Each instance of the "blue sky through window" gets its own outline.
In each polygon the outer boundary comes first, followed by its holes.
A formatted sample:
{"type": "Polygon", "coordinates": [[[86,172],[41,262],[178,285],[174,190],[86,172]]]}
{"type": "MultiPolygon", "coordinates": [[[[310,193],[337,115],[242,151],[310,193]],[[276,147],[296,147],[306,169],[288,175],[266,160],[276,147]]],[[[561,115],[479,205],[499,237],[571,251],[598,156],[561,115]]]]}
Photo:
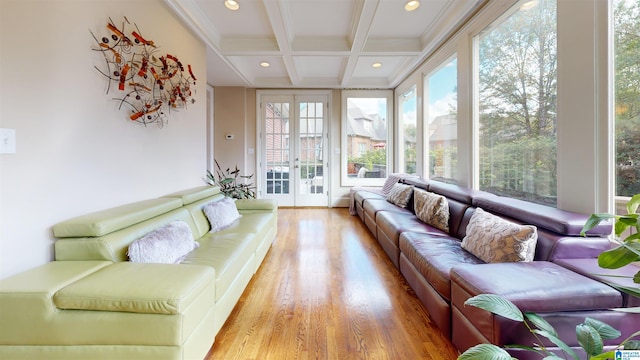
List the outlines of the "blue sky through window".
{"type": "Polygon", "coordinates": [[[428,76],[428,123],[431,123],[438,116],[450,114],[452,108],[457,109],[456,89],[457,85],[457,58],[454,58],[444,66],[428,76]]]}

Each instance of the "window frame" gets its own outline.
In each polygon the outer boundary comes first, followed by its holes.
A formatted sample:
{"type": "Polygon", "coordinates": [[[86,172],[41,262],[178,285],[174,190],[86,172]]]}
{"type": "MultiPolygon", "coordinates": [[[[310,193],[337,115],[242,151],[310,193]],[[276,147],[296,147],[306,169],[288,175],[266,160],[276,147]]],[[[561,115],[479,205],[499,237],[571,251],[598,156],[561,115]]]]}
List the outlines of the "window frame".
{"type": "MultiPolygon", "coordinates": [[[[424,144],[424,161],[425,177],[431,178],[431,170],[430,155],[431,147],[430,136],[429,109],[430,103],[429,96],[429,80],[432,75],[438,72],[447,66],[455,59],[456,63],[456,99],[459,99],[456,103],[456,152],[459,151],[458,133],[460,132],[459,115],[458,107],[460,102],[458,91],[460,84],[458,51],[455,48],[448,51],[444,52],[430,63],[431,66],[425,68],[423,72],[423,90],[424,99],[423,104],[424,134],[423,138],[424,144]]],[[[460,170],[459,159],[456,159],[457,165],[455,171],[456,175],[460,170]]],[[[459,183],[459,177],[447,179],[454,183],[459,183]]]]}
{"type": "Polygon", "coordinates": [[[394,144],[393,139],[395,121],[393,116],[394,112],[394,94],[393,90],[341,90],[341,154],[340,158],[341,186],[345,187],[360,186],[382,186],[386,180],[386,177],[382,178],[356,178],[348,176],[348,156],[347,111],[348,110],[347,101],[350,98],[385,98],[387,102],[386,117],[387,132],[386,155],[386,174],[392,173],[393,169],[394,144]]]}
{"type": "Polygon", "coordinates": [[[411,174],[415,175],[420,173],[421,169],[419,165],[420,161],[420,146],[417,145],[423,140],[421,132],[422,119],[419,100],[420,98],[418,81],[409,81],[406,86],[400,87],[395,89],[396,113],[396,144],[394,158],[397,167],[395,168],[397,172],[411,174]],[[415,153],[415,171],[411,173],[407,171],[406,166],[404,131],[404,106],[405,102],[402,98],[412,91],[414,92],[409,95],[415,98],[416,134],[415,153]]]}

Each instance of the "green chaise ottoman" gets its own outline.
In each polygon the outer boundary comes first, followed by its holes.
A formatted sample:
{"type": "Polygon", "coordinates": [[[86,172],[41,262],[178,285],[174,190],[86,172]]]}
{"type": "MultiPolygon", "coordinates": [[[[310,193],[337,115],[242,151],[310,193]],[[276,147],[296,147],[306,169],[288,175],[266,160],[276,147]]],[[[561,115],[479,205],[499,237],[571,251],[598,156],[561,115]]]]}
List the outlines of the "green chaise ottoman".
{"type": "Polygon", "coordinates": [[[30,359],[34,358],[61,359],[203,359],[214,342],[214,324],[215,272],[211,267],[193,265],[169,264],[113,263],[101,261],[56,261],[0,281],[0,359],[30,359]]]}

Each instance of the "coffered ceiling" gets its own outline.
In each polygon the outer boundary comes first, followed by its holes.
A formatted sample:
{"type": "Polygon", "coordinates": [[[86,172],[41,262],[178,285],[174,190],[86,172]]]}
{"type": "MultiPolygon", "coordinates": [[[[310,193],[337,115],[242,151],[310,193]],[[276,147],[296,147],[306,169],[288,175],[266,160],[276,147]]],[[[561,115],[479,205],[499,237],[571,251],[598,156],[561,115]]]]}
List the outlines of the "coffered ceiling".
{"type": "Polygon", "coordinates": [[[485,0],[423,0],[416,10],[409,12],[404,9],[404,0],[237,0],[240,7],[234,11],[226,9],[223,0],[163,0],[207,46],[207,79],[209,84],[216,86],[240,86],[256,88],[394,88],[412,71],[465,19],[479,7],[485,0]],[[380,63],[381,67],[375,68],[373,63],[380,63]],[[267,61],[268,67],[260,66],[267,61]]]}

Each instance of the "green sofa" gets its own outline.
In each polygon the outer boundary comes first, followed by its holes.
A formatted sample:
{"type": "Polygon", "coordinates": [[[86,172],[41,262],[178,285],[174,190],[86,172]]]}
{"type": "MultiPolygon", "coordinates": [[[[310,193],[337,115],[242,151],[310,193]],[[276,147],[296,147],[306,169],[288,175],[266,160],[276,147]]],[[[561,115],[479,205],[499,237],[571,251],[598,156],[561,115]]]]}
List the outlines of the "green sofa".
{"type": "Polygon", "coordinates": [[[265,257],[277,233],[277,205],[274,201],[259,199],[236,201],[236,207],[242,216],[229,227],[217,232],[210,232],[210,225],[202,209],[206,204],[225,198],[216,186],[203,186],[70,219],[52,226],[56,239],[54,261],[0,281],[0,359],[204,359],[217,334],[265,257]],[[134,263],[127,260],[127,248],[134,241],[175,219],[186,222],[199,246],[179,264],[134,263]]]}

